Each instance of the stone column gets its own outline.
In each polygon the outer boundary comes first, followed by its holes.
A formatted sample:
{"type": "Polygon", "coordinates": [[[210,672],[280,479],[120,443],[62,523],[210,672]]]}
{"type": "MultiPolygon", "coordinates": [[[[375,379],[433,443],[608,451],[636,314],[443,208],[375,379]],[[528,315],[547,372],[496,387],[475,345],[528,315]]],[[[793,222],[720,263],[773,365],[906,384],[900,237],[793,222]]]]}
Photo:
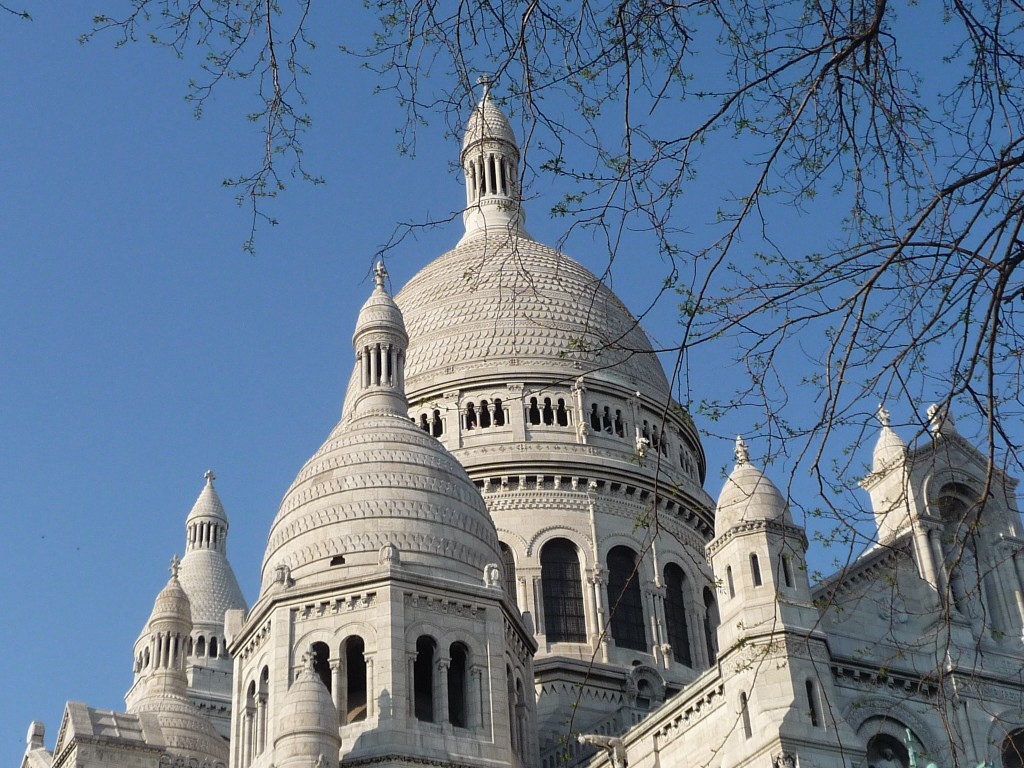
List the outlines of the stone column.
{"type": "Polygon", "coordinates": [[[443,658],[436,663],[434,671],[434,723],[448,723],[449,719],[448,674],[451,659],[443,658]]]}
{"type": "Polygon", "coordinates": [[[330,662],[330,666],[332,677],[332,699],[339,716],[339,722],[344,725],[347,721],[346,683],[345,676],[345,661],[341,658],[336,658],[330,662]]]}
{"type": "Polygon", "coordinates": [[[376,689],[374,685],[374,657],[364,653],[364,659],[366,670],[366,704],[367,710],[366,714],[367,720],[377,715],[377,700],[374,694],[376,689]]]}
{"type": "Polygon", "coordinates": [[[257,706],[255,722],[256,726],[256,737],[255,750],[256,754],[262,754],[265,748],[266,738],[267,712],[266,713],[267,694],[260,692],[257,697],[257,706]]]}
{"type": "Polygon", "coordinates": [[[467,709],[467,729],[476,730],[482,728],[483,718],[483,702],[484,698],[482,685],[483,669],[480,665],[473,665],[469,671],[469,679],[467,709]]]}

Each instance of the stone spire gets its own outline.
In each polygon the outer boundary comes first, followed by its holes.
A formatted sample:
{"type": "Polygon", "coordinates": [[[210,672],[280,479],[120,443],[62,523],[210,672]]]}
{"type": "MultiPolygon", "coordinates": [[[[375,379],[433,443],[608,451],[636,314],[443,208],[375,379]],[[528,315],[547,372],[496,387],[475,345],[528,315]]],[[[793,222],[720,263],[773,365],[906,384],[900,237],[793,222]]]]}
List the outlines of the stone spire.
{"type": "Polygon", "coordinates": [[[401,312],[385,287],[387,273],[382,262],[378,262],[374,272],[375,288],[360,311],[353,338],[358,376],[355,382],[357,392],[352,413],[356,416],[373,412],[391,412],[407,418],[408,407],[404,386],[404,371],[408,337],[401,312]]]}
{"type": "Polygon", "coordinates": [[[524,228],[525,219],[519,186],[519,167],[520,155],[515,136],[507,118],[491,97],[492,79],[483,75],[478,81],[483,87],[481,99],[470,117],[465,131],[460,159],[466,183],[467,205],[464,214],[466,230],[462,242],[489,232],[529,237],[524,228]]]}
{"type": "Polygon", "coordinates": [[[905,458],[907,449],[906,445],[896,432],[890,426],[890,415],[884,405],[880,405],[876,415],[881,427],[881,431],[873,452],[872,473],[876,474],[882,472],[900,462],[905,458]]]}
{"type": "Polygon", "coordinates": [[[226,553],[226,540],[228,521],[221,502],[213,484],[216,477],[212,470],[207,470],[204,476],[206,483],[188,516],[186,522],[186,555],[192,551],[209,549],[222,554],[226,553]]]}

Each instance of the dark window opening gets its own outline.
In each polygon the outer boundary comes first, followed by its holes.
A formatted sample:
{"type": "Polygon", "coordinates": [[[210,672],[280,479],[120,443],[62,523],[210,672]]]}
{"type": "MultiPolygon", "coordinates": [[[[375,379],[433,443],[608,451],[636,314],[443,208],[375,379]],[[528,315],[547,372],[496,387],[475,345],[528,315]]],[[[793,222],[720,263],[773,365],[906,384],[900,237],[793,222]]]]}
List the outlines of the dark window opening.
{"type": "Polygon", "coordinates": [[[217,638],[214,636],[209,639],[209,656],[212,658],[218,658],[218,643],[217,638]]]}
{"type": "Polygon", "coordinates": [[[450,665],[448,671],[448,719],[453,726],[464,728],[468,727],[467,707],[468,653],[466,646],[461,643],[453,643],[450,648],[450,665]]]}
{"type": "Polygon", "coordinates": [[[614,432],[619,438],[624,437],[625,433],[625,425],[621,414],[621,410],[616,410],[616,414],[614,422],[614,432]]]}
{"type": "Polygon", "coordinates": [[[430,428],[426,414],[421,414],[420,419],[419,427],[425,432],[430,433],[430,428]]]}
{"type": "Polygon", "coordinates": [[[494,401],[493,422],[495,426],[504,426],[505,422],[505,417],[501,399],[496,398],[494,401]]]}
{"type": "Polygon", "coordinates": [[[586,631],[580,563],[575,546],[566,539],[555,539],[545,545],[541,551],[542,587],[546,636],[549,642],[585,642],[586,631]]]}
{"type": "Polygon", "coordinates": [[[346,702],[345,723],[351,723],[366,720],[367,710],[367,673],[365,655],[365,644],[362,638],[355,636],[350,638],[345,642],[346,675],[346,702]]]}
{"type": "Polygon", "coordinates": [[[781,567],[784,583],[786,587],[794,587],[794,580],[791,556],[783,555],[780,558],[781,567]]]}
{"type": "Polygon", "coordinates": [[[590,424],[592,429],[596,431],[600,431],[601,427],[600,417],[597,404],[593,404],[590,415],[590,424]]]}
{"type": "Polygon", "coordinates": [[[465,425],[467,430],[471,430],[477,428],[477,416],[473,402],[467,404],[465,419],[465,425]]]}
{"type": "Polygon", "coordinates": [[[636,553],[627,547],[617,546],[610,551],[607,558],[608,576],[608,596],[611,615],[611,635],[617,646],[637,650],[647,650],[647,643],[636,553]]]}
{"type": "Polygon", "coordinates": [[[331,558],[330,563],[331,566],[336,566],[345,564],[345,559],[344,555],[336,555],[331,558]]]}
{"type": "Polygon", "coordinates": [[[537,398],[531,398],[528,410],[528,422],[532,425],[539,425],[541,421],[540,410],[539,410],[537,398]]]}
{"type": "Polygon", "coordinates": [[[740,694],[740,705],[742,726],[745,739],[750,739],[752,736],[752,728],[747,696],[745,692],[740,694]]]}
{"type": "Polygon", "coordinates": [[[542,415],[543,424],[550,426],[554,423],[554,413],[550,398],[545,398],[542,415]]]}
{"type": "Polygon", "coordinates": [[[332,676],[330,666],[330,652],[328,646],[322,642],[317,642],[312,645],[311,649],[314,657],[313,670],[319,677],[329,692],[332,690],[332,676]]]}
{"type": "Polygon", "coordinates": [[[482,428],[486,428],[491,426],[491,416],[488,401],[483,399],[480,404],[480,408],[478,416],[479,418],[479,426],[482,428]]]}
{"type": "Polygon", "coordinates": [[[436,645],[433,639],[428,636],[422,636],[417,639],[416,648],[417,653],[414,665],[414,712],[416,719],[427,722],[434,722],[434,690],[433,686],[434,660],[436,645]]]}
{"type": "Polygon", "coordinates": [[[517,604],[516,575],[515,561],[513,553],[507,544],[500,542],[500,551],[502,559],[502,567],[505,592],[513,602],[517,604]]]}
{"type": "Polygon", "coordinates": [[[556,413],[556,423],[560,426],[568,426],[568,413],[565,407],[565,403],[563,399],[558,399],[556,413]]]}
{"type": "Polygon", "coordinates": [[[602,431],[608,434],[612,434],[612,422],[609,407],[605,406],[602,413],[602,431]]]}
{"type": "Polygon", "coordinates": [[[757,555],[753,553],[750,556],[750,563],[753,585],[756,587],[760,587],[763,583],[757,555]]]}
{"type": "Polygon", "coordinates": [[[719,623],[719,619],[718,610],[714,595],[709,587],[704,587],[704,600],[705,608],[703,620],[706,647],[709,660],[711,664],[715,664],[717,660],[717,630],[719,623]]]}
{"type": "Polygon", "coordinates": [[[665,610],[669,642],[672,648],[674,660],[688,667],[693,667],[687,619],[688,609],[688,592],[684,570],[679,566],[671,562],[665,567],[664,574],[666,590],[665,610]]]}
{"type": "Polygon", "coordinates": [[[443,435],[443,422],[439,410],[434,410],[432,420],[432,436],[439,437],[443,435]]]}
{"type": "Polygon", "coordinates": [[[808,705],[808,712],[812,727],[819,727],[822,721],[821,712],[816,685],[810,679],[805,682],[808,705]]]}

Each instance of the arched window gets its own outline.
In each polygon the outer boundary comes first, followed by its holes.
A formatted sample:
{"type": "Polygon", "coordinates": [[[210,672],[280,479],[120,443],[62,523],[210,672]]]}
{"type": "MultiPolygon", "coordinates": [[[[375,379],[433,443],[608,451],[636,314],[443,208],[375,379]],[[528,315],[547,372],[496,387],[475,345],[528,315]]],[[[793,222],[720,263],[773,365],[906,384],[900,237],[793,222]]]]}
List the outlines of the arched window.
{"type": "Polygon", "coordinates": [[[143,669],[148,668],[150,661],[150,651],[149,647],[145,647],[143,654],[143,660],[142,665],[143,669]]]}
{"type": "Polygon", "coordinates": [[[501,399],[495,397],[493,404],[493,423],[495,427],[505,426],[505,416],[501,399]]]}
{"type": "Polygon", "coordinates": [[[813,680],[807,679],[805,683],[808,707],[808,712],[812,727],[820,727],[823,722],[817,687],[813,680]]]}
{"type": "Polygon", "coordinates": [[[541,575],[544,606],[545,631],[548,642],[585,642],[586,632],[580,563],[575,546],[566,539],[555,539],[545,544],[541,552],[541,575]]]}
{"type": "Polygon", "coordinates": [[[557,406],[555,414],[556,422],[559,426],[568,426],[568,413],[566,409],[564,400],[560,398],[557,402],[557,406]]]}
{"type": "Polygon", "coordinates": [[[740,709],[741,723],[745,739],[750,739],[752,736],[752,728],[747,695],[745,692],[740,692],[740,709]]]}
{"type": "Polygon", "coordinates": [[[350,723],[366,720],[367,710],[367,668],[365,656],[365,644],[362,638],[358,636],[352,636],[345,641],[343,650],[345,661],[345,671],[346,675],[345,690],[346,694],[344,718],[343,722],[350,723]]]}
{"type": "Polygon", "coordinates": [[[476,428],[478,424],[477,414],[475,408],[474,403],[470,402],[466,406],[465,425],[467,430],[471,430],[476,428]]]}
{"type": "Polygon", "coordinates": [[[491,417],[489,404],[487,400],[481,400],[479,412],[479,426],[482,428],[490,427],[491,423],[491,417]]]}
{"type": "Polygon", "coordinates": [[[637,694],[636,705],[638,709],[645,710],[650,710],[654,699],[654,694],[653,687],[649,680],[643,679],[637,683],[637,694]]]}
{"type": "Polygon", "coordinates": [[[544,398],[544,402],[542,414],[542,420],[545,425],[549,426],[554,423],[554,412],[552,407],[551,398],[544,398]]]}
{"type": "Polygon", "coordinates": [[[730,599],[735,597],[735,587],[733,573],[731,566],[727,566],[726,570],[727,584],[729,597],[730,599]]]}
{"type": "Polygon", "coordinates": [[[665,613],[669,642],[672,648],[674,660],[688,667],[693,667],[687,620],[687,604],[689,595],[683,568],[670,562],[664,569],[664,578],[666,586],[665,613]]]}
{"type": "Polygon", "coordinates": [[[717,631],[719,620],[717,605],[714,595],[709,587],[704,587],[704,600],[705,608],[703,620],[706,647],[710,663],[715,664],[717,660],[717,631]]]}
{"type": "Polygon", "coordinates": [[[212,636],[209,640],[209,654],[210,658],[218,658],[218,642],[216,636],[212,636]]]}
{"type": "Polygon", "coordinates": [[[637,650],[647,650],[647,642],[639,574],[637,566],[637,556],[629,547],[618,546],[611,549],[607,557],[608,577],[608,597],[611,616],[610,626],[612,636],[617,646],[637,650]]]}
{"type": "Polygon", "coordinates": [[[615,434],[620,438],[624,437],[625,431],[625,426],[620,409],[615,411],[614,430],[615,434]]]}
{"type": "Polygon", "coordinates": [[[462,642],[456,642],[451,645],[449,652],[450,660],[447,683],[448,687],[448,720],[454,727],[468,728],[468,649],[462,642]]]}
{"type": "Polygon", "coordinates": [[[605,406],[603,409],[602,418],[602,431],[608,434],[612,434],[612,421],[609,407],[605,406]]]}
{"type": "MultiPolygon", "coordinates": [[[[882,766],[896,768],[908,768],[910,763],[908,749],[902,740],[888,734],[882,733],[870,738],[867,745],[866,761],[869,768],[874,768],[882,766]]],[[[1004,759],[1003,766],[1008,766],[1004,759]]],[[[1017,766],[1022,765],[1018,761],[1017,766]]]]}
{"type": "Polygon", "coordinates": [[[540,410],[538,404],[537,398],[534,397],[530,399],[527,416],[528,418],[528,423],[532,425],[539,425],[541,422],[540,410]]]}
{"type": "Polygon", "coordinates": [[[513,602],[517,604],[516,575],[515,559],[513,553],[508,545],[503,542],[499,542],[500,550],[502,561],[502,569],[505,592],[513,602]]]}
{"type": "Polygon", "coordinates": [[[330,666],[330,651],[328,646],[322,642],[317,642],[312,644],[311,649],[314,656],[314,661],[313,665],[314,671],[319,677],[329,692],[332,690],[332,678],[330,666]]]}
{"type": "Polygon", "coordinates": [[[1002,768],[1024,768],[1024,728],[1010,733],[1003,742],[1001,754],[1002,758],[1002,768]]]}
{"type": "Polygon", "coordinates": [[[422,636],[417,639],[416,648],[417,653],[414,663],[414,712],[416,719],[427,722],[434,722],[434,672],[436,645],[435,641],[430,636],[422,636]]]}
{"type": "Polygon", "coordinates": [[[785,586],[792,588],[794,585],[794,577],[793,573],[792,560],[791,556],[784,554],[780,555],[780,566],[785,586]]]}
{"type": "Polygon", "coordinates": [[[206,652],[206,644],[205,637],[201,635],[197,638],[195,646],[195,654],[198,656],[205,656],[206,652]]]}
{"type": "Polygon", "coordinates": [[[752,580],[754,586],[759,587],[763,585],[761,572],[760,570],[758,556],[754,553],[750,553],[750,564],[752,580]]]}
{"type": "MultiPolygon", "coordinates": [[[[980,502],[979,493],[960,483],[949,483],[941,488],[937,503],[943,522],[943,529],[939,539],[948,580],[949,594],[957,610],[974,618],[982,618],[982,598],[985,594],[978,562],[974,522],[980,502]]],[[[989,606],[988,617],[999,615],[989,606]]]]}
{"type": "Polygon", "coordinates": [[[257,709],[256,738],[255,748],[256,754],[262,754],[265,749],[266,745],[269,703],[269,669],[265,666],[262,670],[260,677],[259,689],[257,694],[259,705],[257,709]]]}
{"type": "Polygon", "coordinates": [[[601,422],[597,404],[592,404],[590,415],[590,425],[593,430],[598,431],[601,429],[601,422]]]}

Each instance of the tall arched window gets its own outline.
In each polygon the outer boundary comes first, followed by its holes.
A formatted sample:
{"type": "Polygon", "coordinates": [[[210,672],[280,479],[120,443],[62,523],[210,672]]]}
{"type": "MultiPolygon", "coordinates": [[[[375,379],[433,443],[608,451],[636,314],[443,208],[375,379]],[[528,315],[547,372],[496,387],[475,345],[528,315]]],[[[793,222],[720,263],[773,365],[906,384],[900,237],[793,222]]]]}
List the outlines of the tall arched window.
{"type": "Polygon", "coordinates": [[[314,672],[318,675],[328,691],[332,691],[332,676],[330,666],[330,653],[329,648],[324,642],[317,642],[312,644],[311,649],[314,655],[314,661],[313,666],[314,672]]]}
{"type": "Polygon", "coordinates": [[[752,580],[754,586],[759,588],[763,584],[761,572],[760,570],[758,556],[754,553],[750,553],[750,564],[752,580]]]}
{"type": "Polygon", "coordinates": [[[449,653],[450,659],[447,682],[448,690],[448,720],[454,727],[468,728],[468,662],[469,656],[467,647],[461,641],[451,644],[449,653]]]}
{"type": "Polygon", "coordinates": [[[808,707],[808,712],[812,727],[820,727],[822,724],[822,713],[819,700],[817,687],[814,681],[807,679],[805,683],[808,707]]]}
{"type": "Polygon", "coordinates": [[[629,547],[618,546],[609,551],[607,560],[608,574],[608,598],[611,615],[610,627],[612,636],[617,646],[637,650],[647,650],[647,645],[642,598],[636,554],[629,547]]]}
{"type": "Polygon", "coordinates": [[[555,539],[545,544],[541,552],[541,574],[544,606],[545,632],[549,642],[585,642],[586,632],[580,563],[576,548],[569,540],[555,539]]]}
{"type": "Polygon", "coordinates": [[[717,605],[714,595],[709,587],[704,587],[704,600],[705,608],[703,622],[706,646],[709,660],[711,664],[715,664],[717,660],[717,631],[719,620],[717,605]]]}
{"type": "Polygon", "coordinates": [[[752,736],[752,728],[747,695],[745,692],[740,692],[740,707],[741,723],[745,739],[750,739],[752,736]]]}
{"type": "Polygon", "coordinates": [[[343,718],[343,723],[351,723],[365,720],[367,713],[367,669],[365,657],[365,644],[362,638],[358,636],[352,636],[345,641],[343,651],[345,662],[345,690],[346,694],[343,718]]]}
{"type": "Polygon", "coordinates": [[[503,542],[499,543],[502,562],[502,568],[505,592],[513,602],[517,604],[516,575],[515,558],[509,546],[503,542]]]}
{"type": "Polygon", "coordinates": [[[785,586],[792,588],[794,585],[794,578],[791,555],[783,554],[780,557],[780,566],[785,586]]]}
{"type": "Polygon", "coordinates": [[[1007,736],[1002,745],[1002,768],[1024,768],[1024,729],[1020,729],[1007,736]]]}
{"type": "Polygon", "coordinates": [[[416,648],[417,653],[414,663],[414,712],[416,719],[427,722],[434,722],[434,670],[436,650],[436,644],[432,637],[422,636],[417,639],[416,648]]]}
{"type": "Polygon", "coordinates": [[[666,586],[665,613],[669,642],[671,646],[674,660],[689,667],[693,667],[687,620],[688,591],[684,572],[680,566],[670,562],[664,569],[664,578],[666,586]]]}

